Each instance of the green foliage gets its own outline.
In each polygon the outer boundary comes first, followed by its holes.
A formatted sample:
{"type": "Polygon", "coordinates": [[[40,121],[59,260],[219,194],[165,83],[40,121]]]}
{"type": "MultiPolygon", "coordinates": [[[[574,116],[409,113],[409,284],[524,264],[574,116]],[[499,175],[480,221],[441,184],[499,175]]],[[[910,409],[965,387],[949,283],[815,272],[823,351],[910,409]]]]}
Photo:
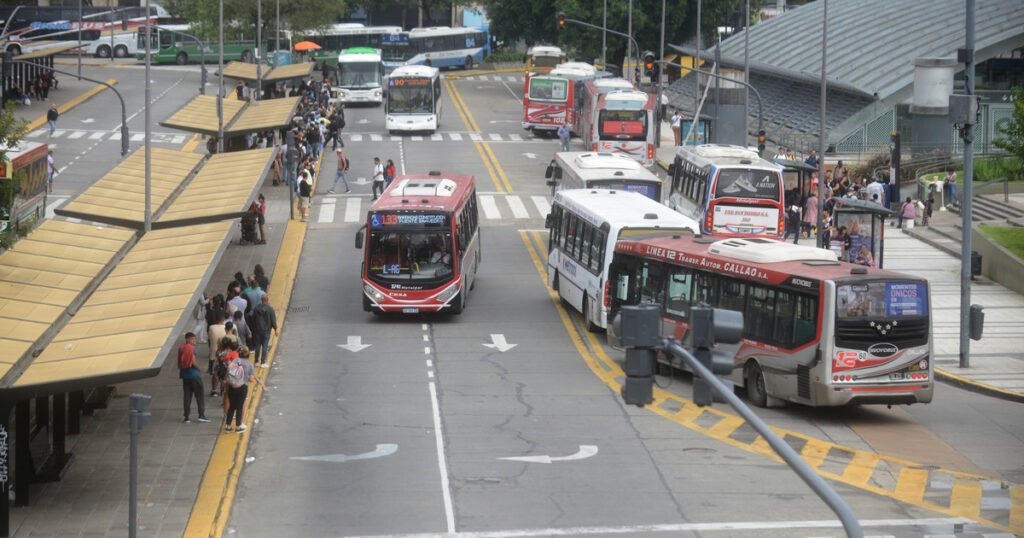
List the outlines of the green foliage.
{"type": "Polygon", "coordinates": [[[1024,228],[1013,226],[992,226],[980,225],[979,229],[998,244],[1008,250],[1020,259],[1024,259],[1024,228]]]}
{"type": "Polygon", "coordinates": [[[0,160],[5,157],[6,149],[16,146],[23,138],[27,130],[27,123],[24,119],[18,118],[14,112],[13,103],[9,102],[7,106],[0,110],[0,160]]]}
{"type": "Polygon", "coordinates": [[[520,51],[518,51],[511,48],[502,48],[495,51],[484,60],[485,63],[522,63],[524,54],[520,51]]]}
{"type": "Polygon", "coordinates": [[[1024,87],[1015,87],[1010,90],[1014,108],[1012,116],[1002,129],[1002,135],[993,142],[996,146],[1008,152],[1016,157],[1018,166],[1014,173],[1017,179],[1024,179],[1024,87]]]}
{"type": "MultiPolygon", "coordinates": [[[[339,0],[279,0],[281,20],[281,28],[299,32],[324,27],[331,24],[347,10],[346,2],[339,0]]],[[[218,35],[218,2],[209,0],[169,0],[164,5],[172,15],[183,19],[192,25],[193,33],[205,39],[216,39],[218,35]]],[[[252,0],[224,0],[225,40],[254,39],[256,34],[257,12],[257,3],[252,0]]],[[[278,1],[263,1],[262,6],[263,38],[267,39],[272,36],[275,26],[275,8],[278,1]]]]}

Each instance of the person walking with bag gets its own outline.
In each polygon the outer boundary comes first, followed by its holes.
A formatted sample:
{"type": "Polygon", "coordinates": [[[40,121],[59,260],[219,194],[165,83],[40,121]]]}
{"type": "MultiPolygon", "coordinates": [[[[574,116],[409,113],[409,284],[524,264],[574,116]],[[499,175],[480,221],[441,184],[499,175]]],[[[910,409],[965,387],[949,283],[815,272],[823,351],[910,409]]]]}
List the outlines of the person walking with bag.
{"type": "Polygon", "coordinates": [[[335,178],[331,188],[327,191],[330,193],[334,193],[339,180],[343,180],[345,187],[345,193],[350,192],[350,187],[347,176],[347,172],[349,168],[349,161],[345,155],[342,148],[338,147],[335,151],[337,158],[337,169],[335,178]]]}
{"type": "Polygon", "coordinates": [[[189,332],[185,336],[185,342],[179,347],[178,356],[179,377],[182,381],[183,397],[184,423],[191,423],[190,416],[191,401],[194,395],[197,404],[198,422],[203,423],[210,422],[205,413],[204,387],[201,378],[201,372],[195,363],[195,353],[194,348],[196,337],[195,333],[189,332]]]}
{"type": "Polygon", "coordinates": [[[49,128],[49,133],[52,137],[56,129],[56,123],[59,117],[59,112],[56,104],[52,104],[49,109],[47,113],[47,121],[49,128]]]}
{"type": "Polygon", "coordinates": [[[261,296],[261,303],[254,308],[252,314],[253,325],[252,329],[255,348],[254,362],[259,363],[262,368],[268,367],[267,362],[271,333],[276,337],[278,329],[275,310],[269,303],[269,295],[265,293],[261,296]]]}
{"type": "Polygon", "coordinates": [[[225,424],[225,431],[243,433],[248,428],[242,423],[244,406],[248,395],[249,385],[254,382],[267,389],[261,380],[257,377],[252,363],[248,360],[249,354],[248,349],[243,348],[237,357],[228,362],[226,376],[224,382],[228,388],[228,409],[225,424]],[[232,420],[236,422],[232,429],[232,420]]]}

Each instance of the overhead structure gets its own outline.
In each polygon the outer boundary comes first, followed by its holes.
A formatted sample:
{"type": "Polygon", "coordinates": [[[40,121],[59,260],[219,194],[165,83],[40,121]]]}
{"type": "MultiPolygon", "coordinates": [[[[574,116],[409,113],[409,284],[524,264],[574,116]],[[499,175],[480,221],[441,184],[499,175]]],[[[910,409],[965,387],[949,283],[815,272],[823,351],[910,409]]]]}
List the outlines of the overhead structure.
{"type": "MultiPolygon", "coordinates": [[[[263,78],[264,83],[273,83],[296,79],[303,79],[311,75],[316,64],[312,62],[303,62],[275,67],[264,73],[263,78]]],[[[234,61],[227,64],[223,71],[224,77],[249,82],[257,82],[257,66],[253,63],[234,61]]]]}
{"type": "MultiPolygon", "coordinates": [[[[166,120],[158,124],[162,126],[213,136],[218,136],[217,96],[198,95],[190,101],[166,120]]],[[[238,115],[245,106],[245,102],[234,99],[222,99],[223,120],[225,127],[238,115]]]]}
{"type": "MultiPolygon", "coordinates": [[[[279,130],[289,126],[300,101],[300,96],[247,102],[231,99],[223,100],[224,120],[223,132],[226,139],[237,137],[257,132],[279,130]]],[[[196,97],[168,119],[158,124],[162,126],[216,137],[218,133],[218,123],[216,111],[216,97],[204,96],[200,95],[196,97]]]]}

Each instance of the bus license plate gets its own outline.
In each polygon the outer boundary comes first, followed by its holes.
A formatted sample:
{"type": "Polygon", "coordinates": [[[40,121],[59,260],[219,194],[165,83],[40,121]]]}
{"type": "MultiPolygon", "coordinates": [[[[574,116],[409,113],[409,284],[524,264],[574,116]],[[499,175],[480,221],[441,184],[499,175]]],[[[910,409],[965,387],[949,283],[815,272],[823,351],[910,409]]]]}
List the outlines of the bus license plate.
{"type": "Polygon", "coordinates": [[[419,312],[418,308],[411,307],[407,307],[402,309],[402,312],[405,313],[410,314],[414,314],[419,312]]]}
{"type": "Polygon", "coordinates": [[[905,375],[901,372],[894,372],[896,373],[891,373],[889,377],[891,381],[892,380],[903,380],[905,375]]]}

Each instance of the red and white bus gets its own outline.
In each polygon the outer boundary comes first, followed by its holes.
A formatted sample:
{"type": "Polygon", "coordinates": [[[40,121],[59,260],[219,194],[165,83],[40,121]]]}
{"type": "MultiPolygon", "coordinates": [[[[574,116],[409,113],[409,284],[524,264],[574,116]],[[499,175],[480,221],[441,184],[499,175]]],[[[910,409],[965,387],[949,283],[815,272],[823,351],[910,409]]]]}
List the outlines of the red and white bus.
{"type": "Polygon", "coordinates": [[[576,116],[575,109],[578,94],[582,84],[598,76],[597,70],[588,64],[573,62],[559,65],[546,74],[542,75],[526,73],[524,85],[523,112],[522,125],[524,129],[540,134],[553,134],[561,125],[566,125],[575,133],[576,116]]]}
{"type": "MultiPolygon", "coordinates": [[[[612,292],[611,317],[622,305],[649,302],[661,305],[661,336],[684,340],[691,307],[699,303],[744,313],[744,328],[742,342],[721,349],[735,355],[732,382],[745,387],[751,401],[758,406],[774,406],[786,401],[813,406],[929,403],[934,396],[933,349],[929,285],[926,280],[902,274],[837,261],[834,252],[762,238],[711,239],[682,235],[660,234],[618,240],[609,278],[612,292]]],[[[609,323],[609,342],[617,346],[618,337],[609,323]]]]}
{"type": "MultiPolygon", "coordinates": [[[[369,209],[366,222],[367,233],[362,270],[364,310],[378,313],[463,312],[468,292],[473,286],[481,257],[478,210],[474,176],[431,172],[397,176],[389,187],[369,209]]],[[[356,234],[355,248],[363,248],[363,229],[356,234]]]]}
{"type": "Polygon", "coordinates": [[[598,97],[596,106],[589,111],[590,127],[580,131],[586,145],[591,151],[608,152],[625,155],[648,167],[654,163],[655,143],[654,115],[655,107],[655,97],[642,91],[632,90],[620,90],[606,93],[598,97]]]}
{"type": "Polygon", "coordinates": [[[592,132],[596,125],[593,112],[596,108],[600,96],[611,91],[622,90],[632,90],[636,87],[627,80],[616,77],[608,77],[604,78],[593,78],[582,82],[577,86],[574,107],[575,115],[577,119],[575,132],[587,143],[587,148],[593,150],[590,142],[593,138],[592,132]]]}
{"type": "Polygon", "coordinates": [[[783,237],[785,229],[784,183],[780,166],[760,158],[756,152],[739,146],[706,144],[697,146],[680,146],[669,168],[671,183],[668,201],[669,206],[701,223],[701,233],[725,236],[756,236],[772,238],[783,237]]]}

